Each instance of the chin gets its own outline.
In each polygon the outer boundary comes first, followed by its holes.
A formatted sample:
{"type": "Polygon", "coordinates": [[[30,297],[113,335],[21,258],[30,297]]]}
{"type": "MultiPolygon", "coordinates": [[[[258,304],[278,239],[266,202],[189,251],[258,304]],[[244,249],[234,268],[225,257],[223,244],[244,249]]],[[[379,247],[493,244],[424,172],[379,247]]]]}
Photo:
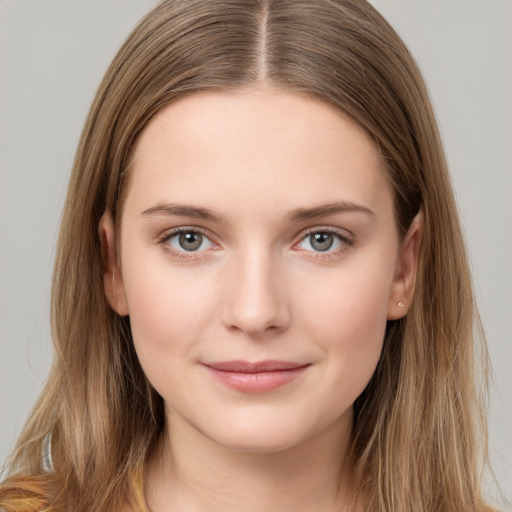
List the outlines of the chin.
{"type": "Polygon", "coordinates": [[[305,440],[300,437],[294,437],[289,435],[272,432],[265,435],[247,432],[241,433],[231,431],[226,437],[222,436],[210,437],[211,440],[226,449],[238,452],[269,454],[282,452],[300,444],[305,440]]]}
{"type": "Polygon", "coordinates": [[[268,454],[282,452],[327,438],[333,441],[340,438],[340,434],[345,433],[345,428],[351,429],[351,410],[345,419],[343,414],[329,420],[325,417],[315,418],[313,414],[300,418],[291,416],[276,415],[272,417],[265,417],[264,413],[258,417],[239,419],[230,418],[224,423],[211,423],[199,432],[214,443],[226,449],[239,452],[268,454]]]}

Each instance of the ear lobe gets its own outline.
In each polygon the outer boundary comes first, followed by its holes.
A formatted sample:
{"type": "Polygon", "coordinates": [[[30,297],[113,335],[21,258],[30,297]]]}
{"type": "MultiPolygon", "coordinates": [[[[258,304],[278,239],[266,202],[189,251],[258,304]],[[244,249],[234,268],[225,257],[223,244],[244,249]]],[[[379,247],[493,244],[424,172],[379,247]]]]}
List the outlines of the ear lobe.
{"type": "Polygon", "coordinates": [[[98,227],[98,231],[101,247],[103,279],[105,294],[111,308],[121,316],[128,316],[128,310],[126,296],[121,272],[118,261],[116,245],[115,228],[111,213],[108,209],[101,218],[98,227]]]}
{"type": "Polygon", "coordinates": [[[404,317],[407,313],[413,297],[416,282],[416,278],[423,223],[423,216],[421,210],[413,220],[406,234],[400,249],[399,259],[396,274],[392,286],[388,308],[387,320],[395,320],[404,317]]]}

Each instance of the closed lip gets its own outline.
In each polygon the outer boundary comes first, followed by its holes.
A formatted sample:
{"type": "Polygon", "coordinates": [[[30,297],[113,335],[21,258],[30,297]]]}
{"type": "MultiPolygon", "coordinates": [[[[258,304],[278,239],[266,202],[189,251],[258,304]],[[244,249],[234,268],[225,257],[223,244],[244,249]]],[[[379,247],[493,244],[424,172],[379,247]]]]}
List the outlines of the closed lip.
{"type": "Polygon", "coordinates": [[[203,363],[204,366],[218,382],[239,392],[246,393],[266,393],[281,387],[299,378],[307,369],[311,363],[304,363],[274,360],[269,360],[254,362],[239,360],[234,361],[227,361],[203,363]]]}
{"type": "Polygon", "coordinates": [[[292,362],[276,360],[269,360],[254,362],[239,360],[235,360],[231,361],[209,362],[202,363],[208,367],[220,371],[249,374],[255,373],[274,372],[292,370],[309,366],[309,363],[292,362]]]}

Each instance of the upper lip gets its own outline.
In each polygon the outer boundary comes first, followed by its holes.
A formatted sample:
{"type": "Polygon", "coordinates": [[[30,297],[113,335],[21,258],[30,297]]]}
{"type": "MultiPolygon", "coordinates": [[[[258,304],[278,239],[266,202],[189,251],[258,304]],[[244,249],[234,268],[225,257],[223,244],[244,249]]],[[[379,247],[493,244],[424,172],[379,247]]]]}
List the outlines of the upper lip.
{"type": "Polygon", "coordinates": [[[258,373],[276,371],[292,370],[310,365],[307,363],[292,362],[275,360],[269,360],[254,362],[239,360],[234,360],[232,361],[208,362],[203,364],[208,367],[221,371],[240,373],[258,373]]]}

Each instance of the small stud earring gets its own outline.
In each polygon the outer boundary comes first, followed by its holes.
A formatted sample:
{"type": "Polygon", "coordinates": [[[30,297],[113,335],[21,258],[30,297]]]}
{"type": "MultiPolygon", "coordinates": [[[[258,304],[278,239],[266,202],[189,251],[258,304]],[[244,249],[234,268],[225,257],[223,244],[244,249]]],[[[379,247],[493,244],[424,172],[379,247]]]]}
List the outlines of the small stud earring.
{"type": "Polygon", "coordinates": [[[402,308],[406,307],[404,306],[403,302],[399,301],[398,303],[397,301],[397,306],[401,308],[402,308]]]}

